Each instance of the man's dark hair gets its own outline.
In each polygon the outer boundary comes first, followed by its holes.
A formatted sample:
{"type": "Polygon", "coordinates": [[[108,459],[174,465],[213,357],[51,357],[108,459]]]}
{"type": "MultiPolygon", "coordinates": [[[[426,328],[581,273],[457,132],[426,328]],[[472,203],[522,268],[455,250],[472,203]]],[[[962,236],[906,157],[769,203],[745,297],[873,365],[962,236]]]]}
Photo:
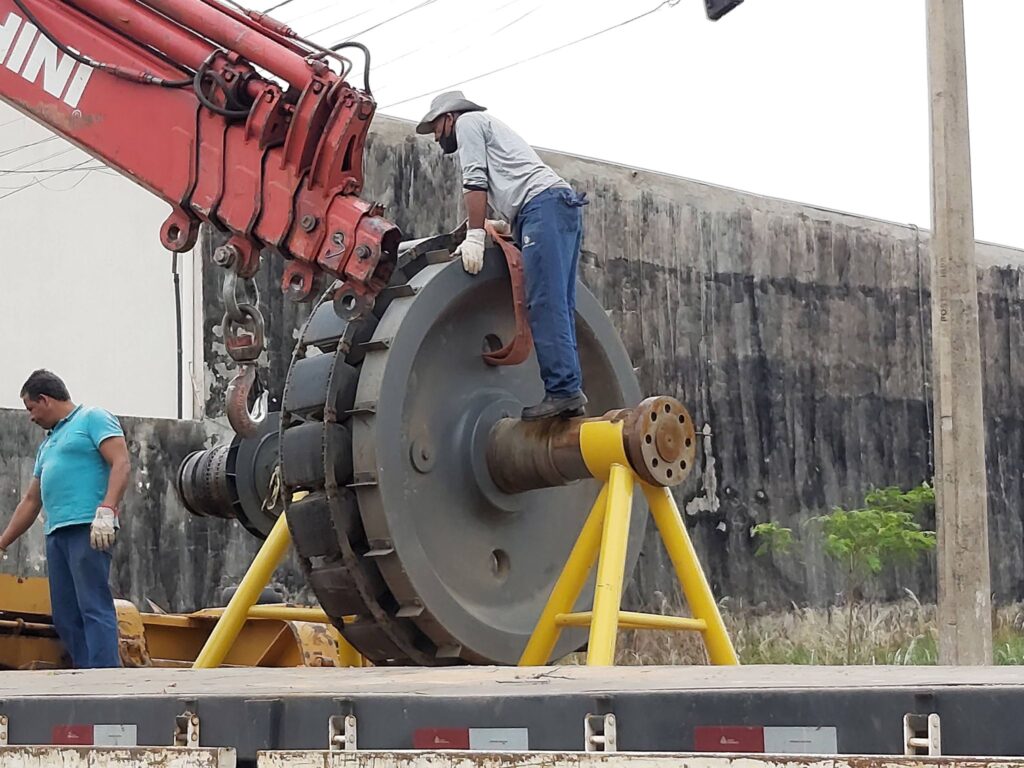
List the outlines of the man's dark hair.
{"type": "Polygon", "coordinates": [[[71,398],[68,390],[62,379],[55,374],[45,369],[38,369],[31,374],[23,386],[20,395],[23,398],[27,397],[36,402],[43,395],[59,401],[69,401],[71,398]]]}

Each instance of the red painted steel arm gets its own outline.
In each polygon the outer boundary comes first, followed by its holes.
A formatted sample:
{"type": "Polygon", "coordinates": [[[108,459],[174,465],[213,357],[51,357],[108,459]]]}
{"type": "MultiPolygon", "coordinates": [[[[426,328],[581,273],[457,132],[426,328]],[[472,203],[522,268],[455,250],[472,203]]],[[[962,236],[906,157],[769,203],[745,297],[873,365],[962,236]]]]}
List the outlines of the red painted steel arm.
{"type": "MultiPolygon", "coordinates": [[[[179,251],[191,247],[195,233],[189,229],[192,217],[185,213],[190,189],[194,182],[195,129],[198,101],[188,90],[146,86],[102,74],[62,53],[36,30],[9,0],[0,1],[0,98],[132,179],[174,206],[181,233],[177,239],[164,238],[164,245],[179,251]]],[[[95,21],[60,3],[36,3],[31,6],[35,16],[67,45],[90,54],[93,58],[150,72],[173,80],[186,75],[139,47],[127,44],[95,21]]]]}
{"type": "Polygon", "coordinates": [[[290,261],[284,286],[292,297],[306,300],[314,290],[314,278],[322,272],[347,280],[357,297],[375,291],[394,256],[399,234],[393,226],[375,216],[373,207],[354,197],[362,189],[362,145],[376,105],[368,94],[348,86],[314,47],[288,37],[285,26],[257,14],[267,25],[202,0],[0,0],[0,97],[169,202],[174,211],[160,234],[166,247],[177,251],[191,248],[200,220],[230,233],[241,276],[250,276],[257,268],[259,251],[269,245],[290,261]],[[235,95],[244,114],[225,117],[202,106],[192,87],[166,88],[132,82],[97,71],[61,52],[28,21],[27,9],[56,40],[90,58],[170,80],[188,79],[205,66],[209,85],[219,78],[235,95]],[[284,86],[259,76],[249,61],[284,79],[284,86]]]}
{"type": "MultiPolygon", "coordinates": [[[[370,94],[352,87],[328,65],[341,57],[297,37],[284,25],[259,13],[244,14],[210,0],[0,0],[0,98],[168,202],[173,210],[159,233],[164,246],[178,252],[192,248],[202,221],[229,237],[217,260],[243,278],[252,278],[265,248],[287,260],[282,287],[293,300],[309,300],[325,277],[343,281],[337,294],[342,306],[364,311],[391,277],[401,233],[380,216],[379,207],[361,200],[363,144],[376,106],[370,94]],[[268,80],[256,67],[275,76],[268,80]]],[[[241,323],[237,312],[233,320],[240,333],[225,340],[229,352],[239,363],[251,363],[263,348],[254,324],[241,323]]]]}

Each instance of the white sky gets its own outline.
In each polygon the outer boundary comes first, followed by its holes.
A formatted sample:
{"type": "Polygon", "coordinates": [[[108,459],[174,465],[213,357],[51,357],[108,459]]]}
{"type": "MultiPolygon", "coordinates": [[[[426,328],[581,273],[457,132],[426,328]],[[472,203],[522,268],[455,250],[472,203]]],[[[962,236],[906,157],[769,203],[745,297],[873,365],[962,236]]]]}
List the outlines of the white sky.
{"type": "MultiPolygon", "coordinates": [[[[635,22],[582,43],[460,87],[535,145],[652,169],[754,192],[926,227],[930,223],[928,102],[924,0],[749,0],[717,23],[706,21],[702,0],[678,0],[635,22]]],[[[347,0],[292,0],[272,14],[322,44],[332,44],[408,10],[405,15],[357,37],[373,50],[372,84],[381,113],[414,119],[423,115],[431,97],[404,100],[489,71],[603,29],[657,7],[660,0],[347,0]]],[[[966,0],[976,234],[979,239],[1024,247],[1020,180],[1024,171],[1024,88],[1024,3],[1020,0],[966,0]]],[[[257,0],[256,7],[267,8],[279,0],[257,0]]]]}
{"type": "MultiPolygon", "coordinates": [[[[382,113],[412,119],[421,118],[432,96],[409,99],[541,53],[657,8],[648,16],[596,38],[460,86],[536,145],[676,174],[716,184],[895,221],[929,227],[929,145],[924,15],[925,0],[748,0],[717,24],[705,20],[702,0],[612,2],[606,0],[293,0],[273,14],[325,45],[355,35],[373,49],[372,84],[382,113]]],[[[14,328],[67,285],[79,288],[61,293],[63,316],[74,318],[72,340],[66,324],[42,323],[30,334],[8,334],[0,345],[0,406],[20,407],[17,391],[32,367],[49,364],[66,377],[75,395],[125,414],[174,415],[174,317],[169,256],[156,236],[167,207],[109,169],[59,172],[73,166],[98,167],[89,157],[0,103],[0,257],[15,268],[12,279],[0,282],[0,317],[14,328]],[[116,372],[146,370],[150,389],[140,388],[116,372]],[[113,237],[108,226],[115,214],[121,221],[113,237]]],[[[966,0],[977,238],[1024,248],[1023,196],[1024,148],[1024,0],[966,0]]],[[[187,257],[182,259],[187,363],[191,365],[192,288],[187,257]]],[[[278,0],[249,0],[265,9],[278,0]]]]}

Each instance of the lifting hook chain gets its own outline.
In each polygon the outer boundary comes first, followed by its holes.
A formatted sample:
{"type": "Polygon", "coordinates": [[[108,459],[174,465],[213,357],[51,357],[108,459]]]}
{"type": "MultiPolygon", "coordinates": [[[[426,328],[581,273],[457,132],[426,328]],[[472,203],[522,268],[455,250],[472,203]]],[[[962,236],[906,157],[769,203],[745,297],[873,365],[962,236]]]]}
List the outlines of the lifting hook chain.
{"type": "Polygon", "coordinates": [[[226,395],[226,415],[234,431],[242,437],[256,437],[266,416],[268,394],[259,380],[256,362],[266,347],[264,319],[259,309],[259,291],[253,279],[240,279],[236,272],[228,271],[224,279],[222,293],[225,309],[222,325],[222,336],[227,353],[238,366],[238,370],[229,384],[226,395]],[[242,298],[239,290],[240,282],[242,298]]]}
{"type": "Polygon", "coordinates": [[[247,305],[258,309],[260,297],[258,287],[255,281],[251,278],[245,279],[240,278],[236,272],[229,270],[225,275],[222,287],[222,298],[224,303],[226,316],[237,322],[244,322],[245,316],[243,306],[247,305]],[[239,302],[238,292],[240,284],[243,292],[243,300],[239,302]]]}
{"type": "Polygon", "coordinates": [[[235,272],[229,270],[224,279],[222,293],[225,309],[222,325],[223,338],[227,354],[237,363],[248,363],[256,361],[265,348],[265,330],[263,316],[259,309],[259,291],[252,279],[240,280],[235,272]],[[243,283],[243,298],[239,299],[239,283],[243,283]]]}

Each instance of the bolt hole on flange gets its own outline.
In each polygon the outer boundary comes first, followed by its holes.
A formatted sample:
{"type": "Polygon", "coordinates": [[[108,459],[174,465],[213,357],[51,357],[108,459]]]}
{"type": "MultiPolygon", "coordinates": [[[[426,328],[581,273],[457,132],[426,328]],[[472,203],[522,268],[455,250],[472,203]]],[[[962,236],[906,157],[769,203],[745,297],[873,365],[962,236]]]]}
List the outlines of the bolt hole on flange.
{"type": "Polygon", "coordinates": [[[353,311],[357,305],[357,298],[352,294],[346,294],[340,300],[342,307],[347,311],[353,311]]]}
{"type": "Polygon", "coordinates": [[[497,581],[502,582],[507,579],[510,569],[510,560],[508,555],[503,549],[496,549],[491,552],[490,558],[491,562],[490,565],[492,574],[497,581]]]}
{"type": "Polygon", "coordinates": [[[653,397],[641,402],[626,419],[624,434],[628,454],[641,479],[648,483],[665,486],[676,486],[684,481],[693,463],[695,440],[692,417],[676,399],[664,397],[653,397]]]}

